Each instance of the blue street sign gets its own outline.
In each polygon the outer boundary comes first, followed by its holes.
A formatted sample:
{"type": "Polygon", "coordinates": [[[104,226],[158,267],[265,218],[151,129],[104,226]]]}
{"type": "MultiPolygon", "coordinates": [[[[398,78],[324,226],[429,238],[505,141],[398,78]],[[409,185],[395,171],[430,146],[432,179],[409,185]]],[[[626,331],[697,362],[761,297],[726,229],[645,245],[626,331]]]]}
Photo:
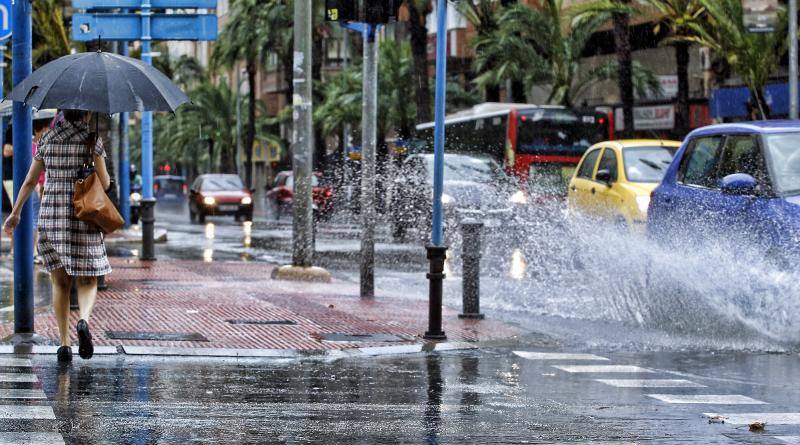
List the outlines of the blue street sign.
{"type": "MultiPolygon", "coordinates": [[[[78,9],[140,9],[142,5],[142,0],[73,0],[72,7],[78,9]]],[[[217,5],[217,0],[151,0],[150,4],[152,9],[216,9],[217,5]]]]}
{"type": "Polygon", "coordinates": [[[8,38],[12,35],[11,22],[12,24],[12,0],[0,0],[0,40],[4,40],[8,38]]]}
{"type": "MultiPolygon", "coordinates": [[[[106,41],[112,40],[140,40],[142,36],[142,14],[105,13],[89,14],[73,14],[72,25],[72,36],[75,41],[93,41],[99,38],[106,41]]],[[[205,14],[152,14],[151,19],[151,40],[217,40],[217,15],[205,14]]]]}

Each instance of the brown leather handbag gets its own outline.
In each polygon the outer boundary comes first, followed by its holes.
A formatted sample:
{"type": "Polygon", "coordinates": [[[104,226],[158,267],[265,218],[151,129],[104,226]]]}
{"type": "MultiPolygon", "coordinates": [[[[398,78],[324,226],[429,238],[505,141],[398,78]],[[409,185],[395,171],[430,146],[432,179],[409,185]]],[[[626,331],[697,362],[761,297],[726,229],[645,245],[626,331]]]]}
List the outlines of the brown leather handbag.
{"type": "Polygon", "coordinates": [[[83,168],[79,172],[78,179],[74,186],[73,203],[75,215],[79,220],[96,225],[103,233],[108,234],[117,230],[124,225],[124,220],[105,191],[94,168],[93,155],[96,143],[96,135],[93,134],[87,143],[87,152],[83,168]]]}

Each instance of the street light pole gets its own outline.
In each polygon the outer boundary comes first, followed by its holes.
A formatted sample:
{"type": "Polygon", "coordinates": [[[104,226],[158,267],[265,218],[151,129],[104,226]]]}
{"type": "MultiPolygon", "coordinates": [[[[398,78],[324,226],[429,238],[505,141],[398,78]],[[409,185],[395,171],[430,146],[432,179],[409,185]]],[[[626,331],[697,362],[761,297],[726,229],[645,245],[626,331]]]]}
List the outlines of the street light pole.
{"type": "Polygon", "coordinates": [[[789,115],[790,119],[798,119],[798,38],[797,34],[798,30],[797,16],[798,12],[797,5],[797,0],[789,0],[789,30],[788,34],[789,42],[789,87],[790,109],[789,115]]]}
{"type": "Polygon", "coordinates": [[[441,199],[443,191],[444,153],[444,144],[445,130],[444,126],[445,110],[447,39],[446,17],[447,13],[447,0],[437,0],[436,63],[435,96],[434,160],[432,227],[431,246],[427,246],[427,256],[430,262],[429,282],[429,329],[424,335],[425,339],[440,340],[446,339],[445,333],[442,329],[442,301],[444,270],[447,249],[443,244],[443,212],[441,199]]]}
{"type": "Polygon", "coordinates": [[[313,217],[311,184],[313,143],[311,63],[312,55],[312,0],[296,0],[294,4],[294,54],[293,77],[293,111],[292,142],[294,183],[293,216],[293,267],[311,267],[313,259],[313,217]]]}
{"type": "MultiPolygon", "coordinates": [[[[141,132],[142,185],[142,197],[140,204],[142,235],[142,248],[140,256],[141,260],[150,261],[155,260],[154,243],[155,204],[156,200],[153,195],[153,151],[152,112],[146,111],[142,113],[141,132]]],[[[152,14],[150,0],[143,0],[141,9],[142,31],[142,47],[141,60],[148,65],[152,64],[151,41],[151,18],[152,14]]]]}
{"type": "MultiPolygon", "coordinates": [[[[33,240],[32,207],[28,201],[22,208],[20,221],[13,234],[14,242],[14,332],[22,342],[26,336],[34,334],[33,277],[33,240]]],[[[28,0],[15,0],[12,7],[12,88],[22,81],[32,73],[32,29],[31,16],[32,2],[28,0]]],[[[14,196],[18,196],[32,160],[32,120],[31,107],[19,102],[13,101],[13,143],[14,147],[13,168],[13,183],[14,196]]]]}
{"type": "Polygon", "coordinates": [[[242,149],[241,130],[241,89],[242,85],[247,79],[247,77],[242,77],[242,73],[240,70],[239,78],[236,91],[236,153],[235,157],[236,161],[236,171],[239,175],[240,159],[242,149]]]}
{"type": "MultiPolygon", "coordinates": [[[[120,114],[120,124],[119,128],[120,134],[120,144],[121,146],[119,164],[120,204],[121,213],[125,222],[125,228],[130,227],[130,158],[129,119],[129,113],[124,112],[120,114]]],[[[128,56],[129,50],[128,41],[120,41],[120,54],[124,56],[128,56]]],[[[128,12],[124,9],[123,12],[128,12]]]]}
{"type": "Polygon", "coordinates": [[[377,80],[378,48],[376,34],[377,25],[365,23],[363,33],[364,39],[363,72],[362,150],[361,169],[361,204],[362,226],[360,274],[360,298],[373,298],[375,293],[374,288],[374,263],[375,197],[376,193],[375,184],[377,129],[377,80]]]}

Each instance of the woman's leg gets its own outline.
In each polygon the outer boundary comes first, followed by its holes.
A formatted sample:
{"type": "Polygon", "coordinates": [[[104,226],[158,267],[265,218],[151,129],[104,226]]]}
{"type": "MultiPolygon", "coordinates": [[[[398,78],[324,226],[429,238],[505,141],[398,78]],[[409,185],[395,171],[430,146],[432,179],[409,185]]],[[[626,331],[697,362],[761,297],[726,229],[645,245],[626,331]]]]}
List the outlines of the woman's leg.
{"type": "Polygon", "coordinates": [[[77,278],[77,287],[80,310],[80,319],[86,320],[88,322],[95,303],[97,291],[97,277],[88,277],[82,276],[77,278]]]}
{"type": "Polygon", "coordinates": [[[70,290],[72,281],[72,277],[70,277],[62,267],[51,272],[51,277],[53,294],[54,308],[59,330],[61,346],[70,346],[69,328],[68,323],[70,300],[70,290]]]}

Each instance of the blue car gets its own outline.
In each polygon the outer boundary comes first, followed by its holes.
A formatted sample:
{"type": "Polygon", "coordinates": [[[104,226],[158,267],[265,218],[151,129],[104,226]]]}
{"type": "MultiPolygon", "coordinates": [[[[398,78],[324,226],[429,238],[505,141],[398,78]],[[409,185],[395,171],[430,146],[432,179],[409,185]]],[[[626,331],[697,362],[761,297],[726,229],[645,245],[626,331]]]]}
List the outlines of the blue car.
{"type": "Polygon", "coordinates": [[[765,258],[778,260],[783,264],[798,264],[790,260],[800,253],[800,121],[763,121],[746,123],[713,125],[696,130],[689,134],[670,165],[664,165],[666,172],[661,184],[652,192],[648,213],[648,234],[657,240],[671,244],[697,245],[702,241],[724,242],[737,246],[753,247],[764,254],[765,258]]]}

